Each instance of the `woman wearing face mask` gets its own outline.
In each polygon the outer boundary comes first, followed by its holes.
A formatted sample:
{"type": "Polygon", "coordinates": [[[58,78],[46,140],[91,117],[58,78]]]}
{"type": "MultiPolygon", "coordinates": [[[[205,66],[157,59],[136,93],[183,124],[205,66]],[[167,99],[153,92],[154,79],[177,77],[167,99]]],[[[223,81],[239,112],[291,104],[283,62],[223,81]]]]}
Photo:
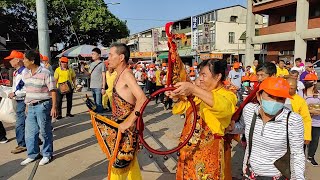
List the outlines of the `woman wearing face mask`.
{"type": "MultiPolygon", "coordinates": [[[[208,61],[204,61],[200,64],[199,83],[197,85],[197,79],[195,84],[188,82],[180,82],[175,85],[176,90],[167,93],[171,98],[176,99],[176,97],[193,95],[191,96],[195,96],[194,102],[199,106],[199,119],[197,119],[197,126],[192,138],[189,142],[187,146],[180,150],[180,154],[176,176],[176,180],[195,179],[225,179],[226,177],[230,177],[231,170],[225,171],[225,139],[224,141],[225,130],[230,123],[232,114],[235,112],[236,99],[236,95],[232,92],[224,88],[223,82],[226,78],[225,71],[226,68],[221,60],[209,60],[208,61]]],[[[192,112],[188,111],[191,104],[182,97],[173,108],[173,114],[183,114],[187,109],[187,119],[192,118],[192,112]]],[[[186,134],[188,134],[188,130],[184,129],[180,139],[184,139],[186,134]]],[[[188,128],[188,126],[184,126],[184,128],[188,128]]]]}
{"type": "Polygon", "coordinates": [[[320,110],[319,108],[320,104],[320,100],[319,93],[316,87],[317,82],[318,78],[315,74],[307,74],[303,80],[304,80],[305,89],[304,90],[304,98],[305,98],[308,105],[312,120],[312,128],[311,132],[312,136],[312,139],[308,147],[308,156],[307,161],[311,163],[314,166],[318,166],[318,164],[314,158],[315,153],[316,153],[319,141],[320,133],[320,110]]]}
{"type": "Polygon", "coordinates": [[[236,123],[233,133],[245,133],[248,142],[243,163],[243,174],[246,176],[243,178],[248,180],[255,179],[268,179],[272,180],[284,178],[290,179],[305,179],[304,175],[305,167],[303,147],[304,143],[304,128],[302,118],[297,114],[284,107],[284,105],[286,98],[291,98],[289,93],[290,85],[282,78],[268,77],[260,85],[257,93],[257,97],[259,104],[250,103],[245,106],[240,121],[236,123]],[[285,170],[290,170],[292,174],[284,172],[285,170]],[[278,166],[278,162],[281,162],[284,166],[278,166]],[[290,157],[287,159],[282,157],[290,157]]]}

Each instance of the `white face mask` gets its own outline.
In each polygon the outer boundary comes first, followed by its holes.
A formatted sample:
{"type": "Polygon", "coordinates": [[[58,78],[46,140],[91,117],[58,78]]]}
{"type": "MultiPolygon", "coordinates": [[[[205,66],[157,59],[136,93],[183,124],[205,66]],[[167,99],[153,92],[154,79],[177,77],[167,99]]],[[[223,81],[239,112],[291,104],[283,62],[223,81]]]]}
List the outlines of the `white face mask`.
{"type": "Polygon", "coordinates": [[[153,71],[153,68],[150,68],[151,71],[153,71]]]}
{"type": "Polygon", "coordinates": [[[142,68],[139,68],[139,71],[142,71],[142,68]]]}
{"type": "Polygon", "coordinates": [[[166,67],[163,67],[162,69],[163,71],[166,70],[166,67]]]}
{"type": "Polygon", "coordinates": [[[197,66],[192,66],[196,69],[197,69],[197,66]]]}
{"type": "Polygon", "coordinates": [[[196,78],[194,77],[190,77],[190,78],[193,82],[196,78]]]}

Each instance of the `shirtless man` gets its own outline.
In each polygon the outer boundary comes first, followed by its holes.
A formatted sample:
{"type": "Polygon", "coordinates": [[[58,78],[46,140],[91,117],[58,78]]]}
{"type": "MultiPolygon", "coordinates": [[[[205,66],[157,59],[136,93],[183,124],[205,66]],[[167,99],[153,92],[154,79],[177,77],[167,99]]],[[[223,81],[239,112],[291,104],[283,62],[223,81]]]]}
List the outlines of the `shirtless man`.
{"type": "MultiPolygon", "coordinates": [[[[126,130],[131,130],[129,131],[134,132],[135,128],[135,122],[137,119],[135,112],[140,110],[143,104],[147,98],[138,84],[131,70],[127,69],[127,64],[129,60],[130,55],[130,51],[127,45],[119,43],[111,44],[109,55],[109,67],[114,69],[117,73],[116,79],[114,83],[114,87],[112,96],[113,102],[112,114],[115,121],[120,123],[119,127],[118,129],[123,133],[123,136],[126,136],[126,130]]],[[[118,158],[112,169],[111,176],[111,180],[126,180],[127,176],[129,180],[138,180],[142,179],[137,159],[137,152],[133,152],[133,158],[129,161],[125,161],[118,158]],[[130,163],[133,163],[133,165],[129,166],[130,163]],[[129,169],[122,167],[130,167],[129,169]]]]}

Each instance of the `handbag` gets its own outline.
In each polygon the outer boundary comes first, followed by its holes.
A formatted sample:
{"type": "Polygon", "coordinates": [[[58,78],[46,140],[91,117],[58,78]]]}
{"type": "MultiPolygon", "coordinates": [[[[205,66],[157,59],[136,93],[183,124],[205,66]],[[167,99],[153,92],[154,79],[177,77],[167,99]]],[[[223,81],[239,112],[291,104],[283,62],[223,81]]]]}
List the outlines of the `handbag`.
{"type": "Polygon", "coordinates": [[[72,90],[71,83],[68,81],[64,81],[66,82],[60,83],[58,84],[58,88],[60,93],[62,94],[66,94],[71,92],[72,90]]]}

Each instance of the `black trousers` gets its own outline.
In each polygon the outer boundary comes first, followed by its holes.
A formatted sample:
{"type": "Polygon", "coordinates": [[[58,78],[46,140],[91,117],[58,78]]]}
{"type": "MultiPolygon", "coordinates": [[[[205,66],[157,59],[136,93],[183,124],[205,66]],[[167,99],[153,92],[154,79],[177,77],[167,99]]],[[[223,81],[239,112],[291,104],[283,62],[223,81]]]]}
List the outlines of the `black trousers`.
{"type": "Polygon", "coordinates": [[[62,102],[64,95],[66,95],[67,103],[67,114],[71,114],[72,104],[73,95],[73,91],[70,91],[72,92],[65,94],[61,94],[58,90],[57,92],[57,106],[58,116],[62,116],[62,102]]]}
{"type": "Polygon", "coordinates": [[[0,140],[1,140],[6,137],[6,131],[1,121],[0,122],[0,140]]]}
{"type": "Polygon", "coordinates": [[[309,147],[308,150],[308,156],[310,157],[314,157],[317,150],[319,141],[320,133],[320,127],[312,127],[312,139],[308,147],[309,147]]]}
{"type": "MultiPolygon", "coordinates": [[[[163,102],[164,100],[164,93],[160,93],[162,94],[158,94],[156,97],[156,102],[157,104],[158,100],[160,96],[160,102],[163,102]]],[[[156,91],[160,89],[164,88],[164,86],[156,86],[156,91]]]]}

